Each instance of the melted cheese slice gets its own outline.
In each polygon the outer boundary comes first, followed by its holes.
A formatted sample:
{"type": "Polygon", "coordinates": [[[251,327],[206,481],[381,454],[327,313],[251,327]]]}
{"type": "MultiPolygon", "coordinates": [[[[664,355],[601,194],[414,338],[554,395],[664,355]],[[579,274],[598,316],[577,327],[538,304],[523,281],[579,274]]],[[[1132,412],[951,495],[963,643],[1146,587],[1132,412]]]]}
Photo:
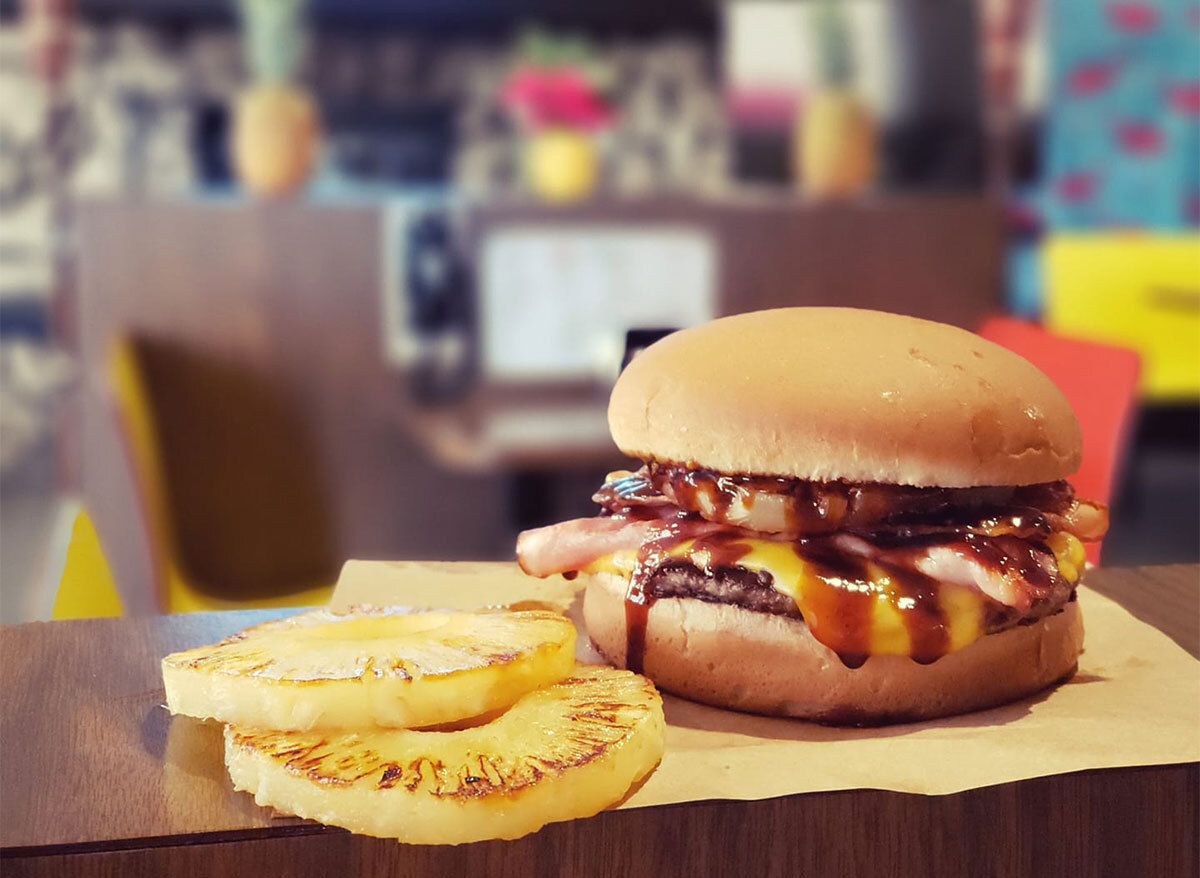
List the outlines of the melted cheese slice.
{"type": "MultiPolygon", "coordinates": [[[[928,585],[932,592],[922,600],[936,602],[919,607],[912,594],[882,568],[867,561],[864,565],[864,577],[846,582],[821,573],[819,568],[800,557],[789,542],[742,538],[737,542],[750,550],[736,561],[737,567],[770,573],[774,589],[792,598],[816,639],[838,652],[847,650],[846,618],[840,618],[846,607],[845,595],[838,592],[850,591],[860,619],[866,620],[869,630],[864,642],[861,632],[850,632],[857,653],[865,644],[867,655],[914,655],[913,633],[920,635],[923,626],[944,627],[944,653],[961,649],[982,636],[986,598],[976,587],[929,580],[928,585]],[[863,613],[863,601],[868,603],[868,613],[863,613]]],[[[1049,542],[1064,576],[1074,583],[1082,566],[1083,546],[1070,534],[1055,534],[1049,542]]],[[[583,569],[586,573],[607,572],[628,577],[636,566],[637,550],[626,550],[602,557],[583,569]]],[[[667,551],[667,557],[687,560],[701,570],[707,569],[711,559],[708,550],[687,540],[667,551]]]]}

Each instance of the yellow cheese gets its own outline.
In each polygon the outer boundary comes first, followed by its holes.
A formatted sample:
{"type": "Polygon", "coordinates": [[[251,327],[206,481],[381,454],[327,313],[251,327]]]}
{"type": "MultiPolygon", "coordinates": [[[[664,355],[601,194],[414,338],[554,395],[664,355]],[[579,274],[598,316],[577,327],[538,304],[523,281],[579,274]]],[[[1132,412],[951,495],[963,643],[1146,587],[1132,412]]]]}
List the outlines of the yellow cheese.
{"type": "Polygon", "coordinates": [[[1086,553],[1081,541],[1072,534],[1065,532],[1058,532],[1051,535],[1047,541],[1048,546],[1055,556],[1059,571],[1068,581],[1073,583],[1077,581],[1084,565],[1086,560],[1086,553]]]}
{"type": "MultiPolygon", "coordinates": [[[[916,622],[923,612],[912,595],[883,568],[869,563],[865,565],[866,576],[854,581],[844,581],[825,575],[798,555],[790,542],[746,539],[737,543],[750,548],[735,562],[737,567],[770,573],[775,589],[792,597],[815,636],[836,650],[838,644],[830,642],[838,635],[839,620],[828,616],[843,606],[831,592],[840,590],[866,596],[854,600],[869,600],[869,654],[912,655],[914,648],[909,620],[916,622]]],[[[974,587],[930,581],[929,586],[935,590],[937,623],[945,627],[945,652],[962,649],[983,635],[985,597],[974,587]]],[[[1074,582],[1082,563],[1082,546],[1073,535],[1056,533],[1049,541],[1065,577],[1074,582]]],[[[631,575],[637,560],[636,550],[627,550],[600,558],[584,569],[584,573],[607,572],[625,576],[631,575]]],[[[667,557],[685,559],[704,570],[710,561],[710,551],[687,540],[669,549],[667,557]]]]}
{"type": "MultiPolygon", "coordinates": [[[[912,653],[911,637],[904,620],[904,614],[891,594],[884,587],[879,590],[872,604],[872,610],[869,654],[884,654],[907,655],[912,653]]],[[[883,585],[880,578],[873,578],[873,582],[879,585],[883,585]]],[[[878,571],[872,570],[873,574],[878,577],[878,571]]]]}
{"type": "Polygon", "coordinates": [[[949,642],[948,651],[955,651],[968,645],[983,635],[982,625],[983,621],[982,614],[983,598],[974,588],[959,586],[942,585],[939,592],[940,603],[949,628],[949,642]]]}

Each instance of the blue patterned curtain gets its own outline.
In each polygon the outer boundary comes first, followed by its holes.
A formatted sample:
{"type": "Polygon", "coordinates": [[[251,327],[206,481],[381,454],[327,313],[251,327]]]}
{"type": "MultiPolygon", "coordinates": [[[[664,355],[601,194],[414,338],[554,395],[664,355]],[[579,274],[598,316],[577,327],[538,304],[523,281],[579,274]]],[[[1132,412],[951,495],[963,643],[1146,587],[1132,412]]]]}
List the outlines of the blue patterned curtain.
{"type": "Polygon", "coordinates": [[[1189,0],[1049,0],[1052,92],[1046,127],[1045,220],[1052,229],[1129,227],[1167,229],[1200,225],[1200,2],[1189,0]]]}

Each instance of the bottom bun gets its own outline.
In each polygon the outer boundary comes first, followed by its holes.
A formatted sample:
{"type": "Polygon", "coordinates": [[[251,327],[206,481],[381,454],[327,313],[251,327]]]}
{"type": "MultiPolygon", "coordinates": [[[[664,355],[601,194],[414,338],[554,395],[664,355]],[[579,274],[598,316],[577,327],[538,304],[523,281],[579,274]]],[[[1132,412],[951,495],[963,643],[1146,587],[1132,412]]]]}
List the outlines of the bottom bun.
{"type": "MultiPolygon", "coordinates": [[[[815,639],[803,621],[690,598],[657,599],[648,611],[642,672],[661,689],[694,701],[761,714],[790,716],[837,724],[877,724],[921,720],[977,710],[1022,698],[1068,678],[1075,672],[1083,641],[1083,625],[1077,602],[1069,603],[1053,615],[991,635],[924,666],[905,656],[873,655],[857,670],[844,666],[833,651],[815,639]]],[[[626,624],[624,598],[628,579],[607,572],[589,576],[583,606],[585,623],[592,642],[608,661],[621,668],[626,665],[626,624]]]]}

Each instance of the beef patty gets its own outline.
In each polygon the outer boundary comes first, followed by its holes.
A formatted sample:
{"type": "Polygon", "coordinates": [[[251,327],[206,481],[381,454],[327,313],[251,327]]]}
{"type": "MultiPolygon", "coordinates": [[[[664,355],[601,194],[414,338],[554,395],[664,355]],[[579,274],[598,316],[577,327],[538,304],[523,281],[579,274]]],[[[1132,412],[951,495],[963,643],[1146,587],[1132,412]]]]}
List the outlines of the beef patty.
{"type": "MultiPolygon", "coordinates": [[[[774,588],[772,575],[765,571],[753,571],[739,567],[717,567],[711,576],[687,561],[669,560],[651,574],[645,590],[651,598],[690,598],[712,603],[731,604],[747,610],[802,620],[803,616],[792,598],[774,588]]],[[[1073,602],[1076,598],[1075,588],[1071,588],[1068,594],[1051,601],[1038,601],[1025,615],[985,597],[983,628],[986,633],[993,633],[1019,625],[1029,624],[1060,609],[1064,603],[1073,602]]]]}
{"type": "Polygon", "coordinates": [[[712,603],[731,604],[748,610],[801,619],[801,614],[793,598],[776,590],[770,573],[763,571],[757,572],[738,567],[718,567],[711,576],[686,561],[666,561],[652,574],[646,587],[647,593],[654,598],[693,598],[712,603]]]}

